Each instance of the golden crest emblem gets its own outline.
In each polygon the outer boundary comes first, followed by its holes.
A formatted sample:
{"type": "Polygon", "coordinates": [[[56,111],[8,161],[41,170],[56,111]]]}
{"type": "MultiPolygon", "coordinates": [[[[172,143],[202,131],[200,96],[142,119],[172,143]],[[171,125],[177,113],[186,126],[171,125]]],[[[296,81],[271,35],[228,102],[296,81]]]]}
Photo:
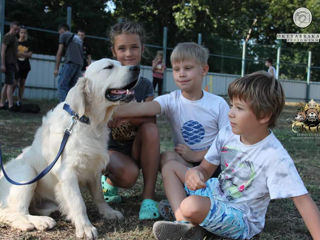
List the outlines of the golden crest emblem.
{"type": "Polygon", "coordinates": [[[313,133],[320,132],[320,104],[316,103],[313,99],[303,106],[301,106],[294,120],[291,125],[293,133],[300,133],[304,132],[313,133]]]}

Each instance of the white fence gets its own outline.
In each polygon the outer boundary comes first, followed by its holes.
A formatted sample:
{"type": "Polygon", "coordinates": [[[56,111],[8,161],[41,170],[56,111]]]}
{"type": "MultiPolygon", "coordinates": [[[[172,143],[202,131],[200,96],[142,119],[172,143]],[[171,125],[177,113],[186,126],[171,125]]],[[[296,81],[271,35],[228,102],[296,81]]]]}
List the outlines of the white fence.
{"type": "MultiPolygon", "coordinates": [[[[25,98],[38,99],[52,99],[57,98],[57,93],[56,89],[57,85],[57,77],[55,80],[53,72],[54,72],[55,56],[42,55],[38,54],[34,54],[31,60],[31,67],[32,69],[28,76],[26,83],[25,98]]],[[[214,73],[209,73],[205,78],[203,84],[203,88],[215,94],[224,96],[227,95],[227,90],[229,83],[241,76],[237,75],[214,73]]],[[[306,81],[288,80],[281,80],[286,95],[287,101],[297,101],[295,102],[305,101],[307,93],[307,86],[306,81]]],[[[164,91],[167,92],[177,89],[172,77],[172,69],[168,68],[166,72],[166,80],[164,83],[164,91]]],[[[319,102],[320,98],[320,82],[310,82],[310,91],[309,98],[319,102]]],[[[150,66],[142,66],[141,71],[142,76],[152,80],[152,72],[150,66]]]]}

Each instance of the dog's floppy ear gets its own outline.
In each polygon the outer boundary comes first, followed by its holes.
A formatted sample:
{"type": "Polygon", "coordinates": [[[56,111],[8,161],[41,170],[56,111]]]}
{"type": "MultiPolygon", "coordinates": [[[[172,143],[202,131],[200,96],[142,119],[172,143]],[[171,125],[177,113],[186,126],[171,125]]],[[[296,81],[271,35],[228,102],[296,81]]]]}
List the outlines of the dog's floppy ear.
{"type": "Polygon", "coordinates": [[[66,102],[70,105],[71,109],[77,113],[80,117],[86,113],[87,98],[89,94],[90,90],[89,81],[87,78],[82,77],[80,78],[79,78],[76,84],[73,88],[71,88],[66,98],[66,102]]]}

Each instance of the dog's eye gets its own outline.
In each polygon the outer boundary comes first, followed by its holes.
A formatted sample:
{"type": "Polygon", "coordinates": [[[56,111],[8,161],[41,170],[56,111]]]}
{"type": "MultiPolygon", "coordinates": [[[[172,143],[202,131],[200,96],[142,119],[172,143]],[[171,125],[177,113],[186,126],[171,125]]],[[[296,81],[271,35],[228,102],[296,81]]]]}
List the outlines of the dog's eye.
{"type": "Polygon", "coordinates": [[[111,65],[106,66],[104,69],[112,69],[114,67],[111,63],[111,65]]]}

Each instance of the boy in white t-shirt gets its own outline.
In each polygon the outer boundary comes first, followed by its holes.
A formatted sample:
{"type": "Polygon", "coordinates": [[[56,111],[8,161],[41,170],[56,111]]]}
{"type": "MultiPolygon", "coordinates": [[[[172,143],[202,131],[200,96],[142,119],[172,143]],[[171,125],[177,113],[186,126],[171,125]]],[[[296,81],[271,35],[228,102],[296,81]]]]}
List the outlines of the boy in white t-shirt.
{"type": "Polygon", "coordinates": [[[229,124],[228,116],[229,106],[223,98],[202,90],[202,82],[207,73],[209,68],[207,62],[209,53],[207,49],[193,42],[188,42],[184,43],[179,43],[174,49],[171,55],[171,60],[173,72],[173,77],[176,84],[180,89],[156,98],[151,102],[137,103],[132,103],[119,106],[113,117],[119,118],[143,116],[154,116],[161,113],[165,115],[171,126],[175,148],[175,152],[166,152],[161,154],[161,168],[169,161],[174,160],[181,162],[185,166],[192,167],[199,164],[208,150],[220,129],[229,124]]]}
{"type": "Polygon", "coordinates": [[[291,198],[299,211],[313,239],[320,239],[320,216],[318,208],[310,197],[295,167],[294,162],[278,140],[270,130],[283,109],[285,97],[280,83],[269,74],[265,72],[257,72],[236,80],[229,85],[228,92],[232,106],[229,115],[230,125],[220,130],[208,152],[199,166],[193,168],[189,168],[177,162],[171,161],[163,167],[162,174],[166,193],[177,221],[173,222],[165,221],[159,221],[154,224],[153,231],[158,240],[168,239],[172,240],[188,238],[189,239],[202,239],[205,229],[213,234],[234,239],[249,239],[263,230],[267,208],[271,199],[286,198],[291,198]],[[218,178],[209,178],[220,163],[222,167],[222,171],[218,178]]]}

